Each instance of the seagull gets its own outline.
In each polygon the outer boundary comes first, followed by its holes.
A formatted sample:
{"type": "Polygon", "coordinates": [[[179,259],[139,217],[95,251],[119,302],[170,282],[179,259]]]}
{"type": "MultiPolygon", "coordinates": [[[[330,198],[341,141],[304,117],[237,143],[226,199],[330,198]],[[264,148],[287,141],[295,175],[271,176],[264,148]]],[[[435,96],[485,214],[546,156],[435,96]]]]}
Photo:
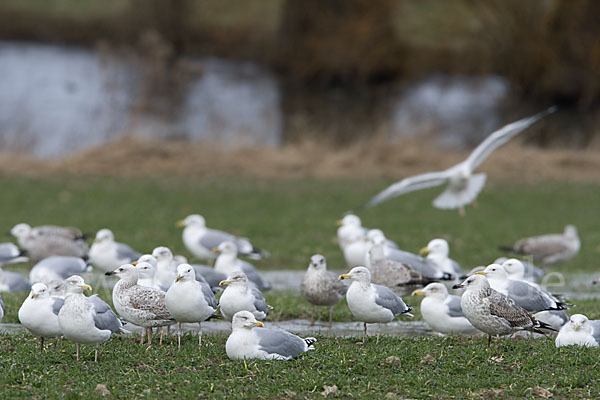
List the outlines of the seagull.
{"type": "Polygon", "coordinates": [[[433,330],[443,334],[467,334],[474,333],[478,331],[469,321],[465,316],[462,310],[461,303],[461,296],[449,295],[447,287],[440,283],[434,282],[429,284],[422,289],[413,291],[412,296],[424,295],[425,297],[421,303],[420,310],[423,318],[433,330]]]}
{"type": "Polygon", "coordinates": [[[480,145],[476,147],[466,160],[443,171],[426,173],[406,178],[393,184],[368,201],[364,207],[370,207],[378,204],[390,198],[414,191],[433,187],[448,183],[446,190],[433,201],[433,206],[440,209],[459,209],[460,213],[464,216],[464,207],[474,201],[478,194],[482,189],[486,180],[486,173],[473,174],[474,170],[494,151],[519,133],[546,116],[556,111],[557,107],[550,107],[545,111],[509,124],[489,135],[480,145]]]}
{"type": "Polygon", "coordinates": [[[501,250],[517,254],[530,255],[535,262],[540,262],[545,265],[551,265],[567,261],[573,257],[579,252],[581,244],[576,227],[572,225],[567,225],[562,234],[549,234],[524,238],[519,240],[512,246],[500,246],[501,250]]]}
{"type": "MultiPolygon", "coordinates": [[[[539,321],[525,309],[519,306],[510,298],[491,288],[489,283],[485,276],[474,274],[460,284],[453,285],[453,289],[467,288],[461,297],[461,306],[465,316],[474,327],[488,334],[488,349],[491,343],[491,337],[510,334],[519,330],[531,330],[540,333],[539,328],[554,330],[543,322],[539,321]]],[[[496,351],[498,342],[496,341],[496,351]]]]}
{"type": "Polygon", "coordinates": [[[17,224],[17,225],[11,229],[10,233],[17,238],[20,247],[24,249],[32,260],[38,261],[47,257],[55,255],[72,256],[84,258],[88,256],[88,247],[85,241],[82,237],[76,237],[59,233],[53,234],[54,230],[48,230],[33,228],[26,224],[17,224]]]}
{"type": "Polygon", "coordinates": [[[425,278],[422,274],[414,270],[408,266],[402,263],[385,257],[385,248],[384,243],[380,242],[373,245],[369,251],[367,267],[371,274],[371,282],[392,288],[392,287],[416,284],[424,284],[430,282],[430,279],[425,278]]]}
{"type": "Polygon", "coordinates": [[[24,256],[25,252],[19,249],[14,243],[9,242],[0,243],[0,266],[6,264],[10,264],[22,262],[27,262],[28,258],[24,256]]]}
{"type": "Polygon", "coordinates": [[[110,338],[112,334],[122,330],[122,324],[116,315],[109,306],[96,295],[89,297],[83,296],[83,290],[91,290],[91,286],[87,285],[82,277],[77,275],[73,275],[66,280],[67,296],[61,309],[58,314],[58,322],[64,336],[77,344],[76,358],[79,360],[79,352],[80,344],[95,344],[95,354],[94,361],[97,362],[98,354],[98,344],[105,342],[110,338]]]}
{"type": "Polygon", "coordinates": [[[579,314],[575,314],[570,317],[569,321],[561,328],[555,340],[556,347],[572,345],[591,347],[597,347],[600,343],[600,320],[589,320],[585,315],[579,314]]]}
{"type": "Polygon", "coordinates": [[[384,252],[385,258],[399,262],[407,266],[421,274],[424,277],[428,279],[441,280],[454,280],[454,275],[443,271],[441,267],[437,262],[439,261],[435,256],[429,255],[425,258],[422,257],[416,254],[400,250],[394,249],[384,246],[384,252]]]}
{"type": "Polygon", "coordinates": [[[226,344],[226,352],[228,357],[232,360],[245,360],[249,359],[272,360],[290,360],[309,350],[314,350],[313,344],[316,342],[316,338],[301,338],[286,331],[274,329],[265,328],[263,323],[256,320],[253,314],[247,311],[239,311],[233,316],[232,323],[232,332],[228,338],[226,344]]]}
{"type": "Polygon", "coordinates": [[[348,266],[357,266],[364,265],[369,250],[372,245],[365,235],[358,231],[351,231],[346,234],[345,245],[342,249],[345,261],[348,266]]]}
{"type": "Polygon", "coordinates": [[[425,247],[420,250],[420,254],[435,263],[441,271],[450,275],[457,277],[462,276],[463,272],[461,269],[459,264],[454,260],[449,258],[449,247],[448,243],[445,239],[435,238],[430,241],[425,247]]]}
{"type": "Polygon", "coordinates": [[[227,286],[223,292],[219,300],[220,311],[222,315],[227,321],[231,321],[234,314],[240,311],[248,311],[252,313],[256,319],[261,320],[265,319],[267,315],[269,306],[267,304],[264,295],[256,287],[250,287],[247,276],[242,271],[235,271],[227,277],[227,279],[220,282],[220,286],[227,286]]]}
{"type": "Polygon", "coordinates": [[[35,335],[40,337],[40,353],[43,353],[44,347],[44,338],[56,338],[60,337],[62,333],[58,320],[58,314],[64,303],[63,299],[55,297],[51,297],[48,287],[43,283],[35,283],[31,289],[30,295],[25,299],[18,312],[18,318],[22,325],[35,335]]]}
{"type": "Polygon", "coordinates": [[[189,264],[180,264],[177,268],[177,275],[174,282],[166,293],[165,299],[165,303],[170,314],[178,323],[178,349],[181,348],[182,323],[193,323],[197,322],[199,325],[199,346],[201,346],[202,332],[202,327],[201,323],[213,315],[217,309],[218,303],[210,287],[207,283],[197,281],[194,270],[189,264]]]}
{"type": "Polygon", "coordinates": [[[327,270],[326,261],[325,257],[319,254],[311,256],[307,270],[304,275],[300,287],[301,294],[308,302],[312,304],[311,325],[314,325],[315,313],[315,306],[329,306],[329,329],[332,325],[332,318],[334,306],[344,297],[349,287],[338,280],[336,274],[327,270]]]}
{"type": "Polygon", "coordinates": [[[511,298],[515,303],[529,312],[535,312],[553,310],[562,310],[566,309],[567,304],[563,302],[544,290],[540,289],[525,281],[520,281],[509,279],[503,267],[497,264],[490,264],[482,271],[475,272],[476,275],[482,275],[486,277],[491,288],[511,298]]]}
{"type": "MultiPolygon", "coordinates": [[[[150,287],[142,286],[137,283],[139,274],[137,268],[130,264],[124,264],[114,271],[104,273],[108,276],[115,275],[121,279],[114,285],[112,296],[114,305],[119,315],[129,322],[147,329],[148,337],[148,344],[151,344],[152,332],[150,328],[171,325],[174,321],[174,319],[167,309],[165,301],[165,292],[150,287]]],[[[142,345],[144,338],[142,334],[141,343],[142,345]]]]}
{"type": "Polygon", "coordinates": [[[496,259],[493,263],[502,265],[505,269],[510,279],[522,280],[530,282],[534,282],[541,278],[545,275],[545,271],[542,269],[537,267],[530,262],[518,260],[513,258],[510,259],[506,257],[501,257],[496,259]],[[515,260],[519,262],[520,266],[515,263],[515,260]],[[508,267],[507,261],[511,261],[510,262],[508,267]]]}
{"type": "Polygon", "coordinates": [[[20,292],[29,291],[31,287],[31,284],[25,277],[18,273],[10,271],[5,271],[0,265],[0,292],[20,292]]]}
{"type": "Polygon", "coordinates": [[[366,236],[367,232],[366,228],[362,226],[361,219],[357,216],[353,214],[346,214],[342,219],[337,221],[338,228],[337,231],[337,237],[340,248],[343,252],[345,246],[351,243],[349,236],[352,236],[355,232],[360,236],[366,236]]]}
{"type": "Polygon", "coordinates": [[[231,241],[235,243],[238,249],[240,255],[244,255],[251,259],[257,260],[268,256],[268,252],[255,248],[247,238],[237,237],[229,233],[223,231],[207,228],[204,216],[193,214],[176,223],[178,227],[184,228],[182,235],[183,241],[187,249],[196,257],[210,260],[215,258],[215,254],[211,251],[225,241],[231,241]]]}
{"type": "Polygon", "coordinates": [[[5,308],[3,300],[1,294],[0,296],[0,322],[3,319],[4,315],[4,308],[5,308]]]}
{"type": "Polygon", "coordinates": [[[168,289],[174,281],[177,274],[177,263],[173,260],[173,255],[170,249],[164,246],[160,246],[153,249],[152,255],[157,261],[154,279],[155,284],[162,288],[168,289]]]}
{"type": "Polygon", "coordinates": [[[52,256],[45,258],[34,265],[29,274],[29,280],[33,283],[41,282],[47,285],[53,281],[61,281],[72,275],[77,275],[92,271],[92,268],[89,263],[78,257],[66,256],[52,256]]]}
{"type": "Polygon", "coordinates": [[[60,236],[70,240],[85,240],[86,236],[80,229],[73,227],[65,227],[53,225],[44,225],[33,227],[26,223],[19,223],[11,229],[10,233],[17,238],[21,247],[24,245],[19,241],[27,236],[25,235],[42,236],[60,236]]]}
{"type": "Polygon", "coordinates": [[[262,278],[254,266],[248,262],[237,258],[238,251],[235,243],[230,241],[224,241],[216,248],[211,251],[219,254],[215,262],[214,268],[215,270],[228,276],[235,271],[241,271],[245,273],[251,283],[252,281],[259,290],[271,290],[271,284],[262,278]]]}
{"type": "Polygon", "coordinates": [[[373,323],[390,322],[397,316],[403,314],[409,317],[414,317],[409,312],[413,308],[405,304],[403,300],[390,289],[384,286],[372,284],[370,272],[366,267],[359,266],[351,269],[349,273],[340,275],[338,279],[351,279],[352,282],[346,294],[346,299],[351,312],[356,318],[364,323],[363,339],[363,343],[365,343],[367,328],[367,323],[373,323]]]}
{"type": "Polygon", "coordinates": [[[89,251],[89,258],[92,264],[105,272],[113,270],[119,266],[137,260],[141,254],[133,250],[129,245],[115,241],[113,232],[108,229],[101,229],[97,232],[93,243],[89,251]]]}

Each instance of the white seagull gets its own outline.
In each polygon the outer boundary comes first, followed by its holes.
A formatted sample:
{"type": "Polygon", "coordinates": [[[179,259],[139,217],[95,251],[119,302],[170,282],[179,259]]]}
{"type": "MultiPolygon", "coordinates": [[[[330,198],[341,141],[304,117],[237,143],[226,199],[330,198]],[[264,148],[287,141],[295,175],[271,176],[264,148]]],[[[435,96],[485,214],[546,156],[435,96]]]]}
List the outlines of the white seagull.
{"type": "Polygon", "coordinates": [[[215,254],[211,251],[225,241],[233,241],[236,245],[240,255],[244,255],[251,259],[257,260],[268,256],[268,252],[255,248],[247,238],[237,237],[229,233],[223,231],[207,228],[204,216],[193,214],[182,220],[177,222],[176,226],[184,228],[182,235],[183,242],[187,249],[196,257],[209,260],[215,258],[215,254]]]}
{"type": "Polygon", "coordinates": [[[255,284],[258,289],[263,290],[271,290],[271,285],[268,281],[264,280],[254,266],[247,261],[241,260],[237,257],[238,253],[237,247],[235,243],[230,241],[225,241],[212,251],[219,254],[215,262],[214,268],[215,270],[228,276],[235,271],[241,271],[245,273],[249,281],[255,284]]]}
{"type": "Polygon", "coordinates": [[[443,171],[426,173],[406,178],[393,184],[368,201],[364,207],[373,206],[393,197],[414,191],[433,187],[448,183],[446,190],[433,201],[433,206],[442,209],[454,209],[459,208],[464,215],[464,206],[473,202],[485,184],[487,174],[481,173],[473,174],[474,170],[495,150],[540,119],[556,111],[557,107],[550,107],[545,111],[509,124],[489,135],[480,145],[476,147],[466,160],[443,171]]]}
{"type": "Polygon", "coordinates": [[[96,295],[89,297],[83,296],[83,290],[91,290],[91,287],[85,283],[83,278],[77,275],[73,275],[66,280],[67,296],[62,307],[59,312],[58,317],[58,322],[64,336],[77,344],[76,358],[79,360],[79,352],[80,344],[95,344],[95,354],[94,361],[97,362],[98,354],[98,344],[105,342],[110,338],[113,333],[122,330],[122,323],[107,303],[103,301],[96,295]]]}
{"type": "Polygon", "coordinates": [[[113,270],[119,266],[137,260],[141,254],[133,250],[129,245],[115,241],[113,232],[108,229],[101,229],[97,232],[93,243],[89,251],[89,259],[92,264],[105,272],[113,270]]]}
{"type": "Polygon", "coordinates": [[[560,330],[555,340],[556,347],[572,345],[591,347],[597,347],[600,343],[600,320],[589,320],[585,315],[579,314],[575,314],[570,317],[570,319],[560,330]]]}
{"type": "Polygon", "coordinates": [[[349,273],[340,275],[338,279],[351,279],[352,282],[346,294],[347,303],[352,314],[356,318],[364,323],[363,340],[365,344],[367,329],[367,323],[375,323],[390,322],[397,316],[403,314],[410,317],[414,316],[408,312],[412,310],[412,306],[407,306],[402,299],[387,287],[379,285],[371,284],[371,278],[369,270],[365,267],[359,266],[350,270],[349,273]]]}
{"type": "Polygon", "coordinates": [[[256,319],[249,311],[240,311],[233,316],[232,325],[232,332],[228,338],[226,344],[226,353],[231,360],[245,360],[249,359],[272,360],[289,360],[298,356],[304,352],[314,349],[313,345],[317,340],[314,338],[301,338],[286,331],[274,329],[264,328],[264,324],[256,319]]]}
{"type": "Polygon", "coordinates": [[[188,264],[180,264],[177,268],[177,274],[174,282],[166,293],[165,299],[165,303],[170,314],[178,323],[178,350],[181,346],[182,323],[199,323],[199,340],[198,345],[201,346],[202,332],[202,322],[206,320],[216,312],[218,303],[208,283],[196,281],[195,270],[188,264]]]}
{"type": "Polygon", "coordinates": [[[256,287],[250,287],[247,276],[242,271],[235,271],[224,280],[220,282],[220,286],[227,286],[223,292],[219,300],[219,304],[221,313],[226,320],[231,321],[234,315],[239,311],[248,311],[252,313],[256,319],[261,320],[266,318],[269,306],[267,304],[264,295],[256,287]]]}
{"type": "Polygon", "coordinates": [[[83,274],[92,270],[92,268],[89,263],[78,257],[66,256],[50,256],[36,263],[30,271],[29,278],[32,283],[36,283],[40,282],[48,285],[53,281],[61,281],[73,275],[83,274]]]}
{"type": "Polygon", "coordinates": [[[51,297],[47,286],[43,283],[37,283],[32,286],[30,294],[23,303],[18,312],[19,321],[28,330],[35,335],[40,337],[40,353],[43,353],[44,347],[44,338],[58,338],[62,333],[58,320],[58,314],[65,300],[55,297],[51,297]]]}

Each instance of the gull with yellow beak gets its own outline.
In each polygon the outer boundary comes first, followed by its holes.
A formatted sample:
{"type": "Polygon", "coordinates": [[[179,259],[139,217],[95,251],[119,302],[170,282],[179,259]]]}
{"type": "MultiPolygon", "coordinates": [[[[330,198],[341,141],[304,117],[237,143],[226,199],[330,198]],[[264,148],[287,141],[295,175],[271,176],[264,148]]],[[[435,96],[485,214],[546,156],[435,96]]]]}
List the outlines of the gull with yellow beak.
{"type": "Polygon", "coordinates": [[[113,232],[109,229],[100,229],[97,233],[89,251],[89,259],[92,264],[105,272],[113,270],[121,265],[137,260],[141,254],[132,249],[129,245],[115,241],[113,232]]]}
{"type": "Polygon", "coordinates": [[[226,344],[226,353],[231,360],[245,360],[249,359],[270,360],[289,360],[297,357],[306,351],[314,349],[313,345],[317,340],[314,338],[301,338],[286,331],[282,330],[265,328],[263,323],[256,320],[253,314],[247,311],[239,311],[233,316],[232,323],[232,332],[228,338],[226,344]]]}
{"type": "Polygon", "coordinates": [[[199,335],[198,345],[201,346],[202,332],[202,322],[206,320],[216,312],[218,303],[209,285],[205,282],[197,281],[194,269],[190,264],[180,264],[177,268],[177,275],[174,282],[168,290],[165,297],[165,301],[168,311],[178,323],[178,350],[181,346],[182,323],[199,323],[199,335]]]}
{"type": "Polygon", "coordinates": [[[247,261],[241,260],[237,257],[238,251],[236,244],[231,241],[226,241],[221,243],[218,247],[211,250],[216,254],[218,254],[214,267],[215,271],[222,273],[228,276],[236,271],[241,271],[245,273],[249,281],[253,283],[259,290],[271,290],[271,285],[267,280],[263,279],[255,267],[247,261]]]}
{"type": "Polygon", "coordinates": [[[203,259],[211,260],[215,258],[215,254],[210,251],[217,247],[224,241],[231,241],[235,243],[240,254],[246,256],[251,259],[257,260],[268,256],[268,252],[254,247],[248,239],[236,236],[226,232],[214,229],[207,228],[205,218],[198,214],[192,214],[181,220],[176,223],[178,227],[183,228],[182,238],[185,246],[194,256],[203,259]]]}
{"type": "Polygon", "coordinates": [[[340,275],[338,279],[351,279],[352,282],[347,291],[346,296],[348,306],[354,317],[364,323],[363,340],[364,344],[367,332],[367,323],[374,323],[391,322],[397,315],[404,315],[410,317],[414,316],[409,313],[413,308],[405,304],[403,300],[390,289],[384,286],[372,284],[369,270],[362,266],[358,266],[351,269],[349,273],[340,275]]]}
{"type": "Polygon", "coordinates": [[[250,312],[254,315],[256,319],[262,320],[266,318],[270,306],[267,305],[264,295],[256,287],[250,287],[247,276],[242,271],[235,271],[224,280],[220,281],[220,286],[226,286],[219,300],[220,308],[221,313],[226,320],[231,321],[235,313],[245,310],[250,312]]]}
{"type": "Polygon", "coordinates": [[[572,345],[591,347],[597,347],[600,343],[600,320],[589,320],[585,315],[579,314],[575,314],[570,317],[570,319],[560,330],[555,340],[556,347],[572,345]]]}
{"type": "Polygon", "coordinates": [[[466,334],[475,333],[478,331],[468,320],[465,316],[462,310],[460,296],[450,295],[446,287],[440,283],[435,282],[429,284],[422,289],[413,291],[412,296],[424,295],[426,297],[421,301],[420,311],[425,321],[434,331],[444,334],[466,334]]]}
{"type": "Polygon", "coordinates": [[[456,278],[462,276],[463,272],[459,264],[454,260],[449,257],[449,244],[445,239],[435,238],[430,241],[425,247],[420,250],[420,255],[424,257],[429,261],[436,265],[439,270],[443,273],[448,274],[456,278]]]}
{"type": "Polygon", "coordinates": [[[19,321],[29,331],[35,335],[40,337],[40,353],[43,353],[44,347],[44,338],[59,338],[62,334],[58,321],[58,314],[64,302],[63,299],[50,296],[48,287],[43,283],[37,283],[32,286],[30,294],[23,303],[18,312],[19,321]]]}
{"type": "Polygon", "coordinates": [[[67,295],[63,305],[58,314],[58,323],[63,334],[67,339],[76,343],[77,347],[76,357],[79,361],[79,354],[80,344],[95,344],[95,354],[94,361],[97,362],[98,356],[98,344],[105,342],[110,338],[113,333],[119,332],[123,332],[121,322],[109,306],[96,295],[89,297],[83,296],[83,290],[92,290],[91,286],[87,285],[81,276],[74,275],[66,279],[67,295]]]}

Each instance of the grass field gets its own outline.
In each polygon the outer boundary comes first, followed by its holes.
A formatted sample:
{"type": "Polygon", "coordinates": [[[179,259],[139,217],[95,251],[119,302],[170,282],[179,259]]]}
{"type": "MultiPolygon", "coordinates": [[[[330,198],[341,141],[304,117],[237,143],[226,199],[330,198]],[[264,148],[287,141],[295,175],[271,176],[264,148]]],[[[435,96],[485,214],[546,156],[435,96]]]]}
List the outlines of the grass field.
{"type": "MultiPolygon", "coordinates": [[[[323,386],[338,386],[327,397],[422,398],[534,398],[599,398],[600,388],[597,378],[599,349],[555,349],[552,340],[503,340],[497,358],[490,358],[483,338],[439,337],[384,338],[359,346],[354,338],[318,337],[317,349],[291,362],[249,362],[247,372],[242,363],[225,359],[224,336],[208,336],[199,352],[195,339],[186,338],[184,350],[177,352],[174,343],[149,349],[133,343],[131,338],[115,337],[101,347],[100,362],[94,365],[92,347],[84,346],[83,361],[75,363],[73,343],[63,342],[40,358],[36,339],[28,335],[0,336],[0,395],[4,398],[30,397],[103,398],[101,383],[107,387],[106,397],[125,398],[207,397],[290,398],[322,398],[323,386]]],[[[157,179],[94,178],[84,177],[43,178],[1,177],[0,182],[6,189],[0,199],[3,216],[1,229],[7,230],[18,222],[75,225],[88,232],[110,226],[118,240],[126,242],[142,252],[164,244],[187,256],[175,221],[194,211],[205,215],[208,225],[248,236],[258,246],[270,250],[272,257],[255,265],[267,269],[305,269],[311,254],[319,252],[326,256],[331,269],[344,269],[343,258],[333,239],[336,220],[389,182],[381,180],[308,180],[245,179],[224,177],[157,179]]],[[[581,253],[569,263],[554,270],[596,273],[600,269],[595,261],[600,250],[600,235],[594,208],[600,195],[600,185],[545,182],[528,186],[505,182],[491,182],[479,197],[479,208],[468,208],[466,218],[430,207],[435,190],[411,194],[359,213],[365,225],[380,228],[406,250],[416,251],[437,235],[449,240],[452,257],[460,261],[464,269],[489,262],[501,254],[496,249],[497,244],[510,244],[521,236],[562,230],[566,223],[576,224],[583,242],[581,253]]],[[[275,309],[269,319],[309,318],[311,308],[296,293],[272,292],[266,296],[275,309]]],[[[569,312],[585,313],[592,318],[600,318],[600,300],[577,300],[577,307],[569,312]]],[[[8,314],[2,322],[17,322],[16,310],[26,294],[4,294],[8,314]]],[[[335,317],[338,322],[353,320],[344,303],[337,305],[335,317]]],[[[25,270],[23,266],[6,266],[7,270],[25,270]]],[[[406,298],[409,303],[418,306],[419,298],[406,298]]],[[[326,319],[326,310],[322,310],[319,318],[326,319]]]]}

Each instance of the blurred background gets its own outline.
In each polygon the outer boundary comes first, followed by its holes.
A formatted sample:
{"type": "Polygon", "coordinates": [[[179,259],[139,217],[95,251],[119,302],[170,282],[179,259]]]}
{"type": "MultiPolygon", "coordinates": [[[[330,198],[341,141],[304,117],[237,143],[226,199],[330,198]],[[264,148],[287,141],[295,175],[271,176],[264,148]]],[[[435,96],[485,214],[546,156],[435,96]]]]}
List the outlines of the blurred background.
{"type": "Polygon", "coordinates": [[[135,141],[193,143],[230,148],[277,148],[309,142],[339,150],[376,137],[379,143],[402,143],[416,138],[446,148],[469,149],[499,126],[557,104],[561,111],[549,122],[526,131],[519,140],[533,147],[585,149],[598,147],[600,84],[600,2],[593,0],[377,0],[106,0],[3,0],[0,4],[0,146],[3,152],[44,160],[58,159],[132,137],[135,141]]]}

